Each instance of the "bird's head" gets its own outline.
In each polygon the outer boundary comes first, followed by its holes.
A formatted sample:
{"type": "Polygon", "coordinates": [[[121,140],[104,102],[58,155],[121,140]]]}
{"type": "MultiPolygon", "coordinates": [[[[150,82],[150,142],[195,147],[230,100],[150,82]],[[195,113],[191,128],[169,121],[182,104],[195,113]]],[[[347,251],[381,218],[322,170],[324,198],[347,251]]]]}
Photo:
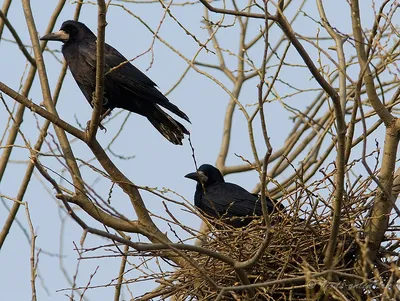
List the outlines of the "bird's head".
{"type": "Polygon", "coordinates": [[[64,43],[64,44],[69,42],[78,41],[82,39],[92,38],[97,39],[93,33],[86,25],[78,21],[68,20],[63,23],[59,31],[48,34],[40,38],[42,40],[60,41],[64,43]]]}
{"type": "Polygon", "coordinates": [[[221,183],[225,182],[221,173],[218,169],[211,165],[207,164],[204,164],[200,166],[196,172],[188,173],[190,174],[185,175],[185,177],[196,181],[205,185],[205,186],[213,184],[221,183]]]}

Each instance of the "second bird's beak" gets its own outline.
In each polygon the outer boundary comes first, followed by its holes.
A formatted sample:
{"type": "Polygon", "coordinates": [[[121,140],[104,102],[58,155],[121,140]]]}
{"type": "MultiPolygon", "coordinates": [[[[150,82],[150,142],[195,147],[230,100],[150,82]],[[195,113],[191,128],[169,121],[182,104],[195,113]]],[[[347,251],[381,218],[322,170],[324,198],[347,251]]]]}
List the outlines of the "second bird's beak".
{"type": "Polygon", "coordinates": [[[45,40],[60,41],[64,42],[68,41],[69,37],[69,34],[66,32],[62,30],[55,32],[46,35],[40,38],[40,40],[45,40]]]}
{"type": "Polygon", "coordinates": [[[186,175],[184,176],[187,178],[194,180],[198,182],[200,182],[200,181],[204,183],[207,182],[208,178],[202,171],[196,171],[198,172],[193,172],[186,175]]]}

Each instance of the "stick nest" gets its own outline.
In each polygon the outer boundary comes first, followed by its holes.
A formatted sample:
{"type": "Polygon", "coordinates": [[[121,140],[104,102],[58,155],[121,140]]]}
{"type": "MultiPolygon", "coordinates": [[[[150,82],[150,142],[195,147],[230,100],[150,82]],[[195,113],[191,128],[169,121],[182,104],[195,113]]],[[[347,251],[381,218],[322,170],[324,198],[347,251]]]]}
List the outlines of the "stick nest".
{"type": "MultiPolygon", "coordinates": [[[[317,300],[326,297],[330,300],[364,300],[380,296],[389,286],[389,292],[393,294],[394,286],[400,274],[396,262],[398,258],[398,243],[393,243],[395,234],[388,234],[386,242],[383,243],[377,259],[372,263],[368,263],[363,260],[366,248],[363,230],[375,193],[370,188],[373,183],[368,179],[347,189],[342,210],[340,226],[333,263],[331,278],[326,275],[318,277],[312,276],[326,270],[324,263],[325,254],[331,234],[332,222],[332,205],[334,198],[331,179],[327,177],[305,188],[301,187],[282,198],[283,203],[288,203],[286,212],[278,212],[271,215],[270,240],[263,254],[253,266],[245,269],[249,283],[261,285],[253,289],[252,298],[248,289],[228,290],[221,294],[221,288],[244,286],[243,281],[232,266],[218,259],[195,252],[188,252],[189,257],[203,270],[196,268],[179,269],[173,274],[175,289],[170,293],[180,300],[317,300]],[[366,265],[372,268],[373,276],[366,277],[366,265]],[[320,195],[321,190],[333,192],[324,198],[320,195]],[[214,286],[204,275],[206,273],[214,282],[214,286]]],[[[267,230],[261,218],[257,218],[247,227],[236,229],[214,220],[208,227],[210,231],[201,244],[202,247],[240,262],[246,261],[254,256],[265,239],[267,230]]]]}

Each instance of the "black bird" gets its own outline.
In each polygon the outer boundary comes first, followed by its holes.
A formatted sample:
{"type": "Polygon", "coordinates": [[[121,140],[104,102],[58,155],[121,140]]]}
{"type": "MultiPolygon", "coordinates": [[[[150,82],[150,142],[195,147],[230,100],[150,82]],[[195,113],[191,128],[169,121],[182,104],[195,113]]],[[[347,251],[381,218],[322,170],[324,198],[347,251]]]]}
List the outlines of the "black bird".
{"type": "MultiPolygon", "coordinates": [[[[184,177],[195,180],[197,184],[194,198],[195,206],[200,209],[208,215],[221,220],[235,227],[241,227],[249,224],[253,216],[262,216],[262,208],[258,195],[249,192],[243,188],[235,184],[226,182],[218,169],[211,165],[207,164],[203,164],[198,168],[197,172],[191,172],[184,177]]],[[[282,211],[285,207],[281,204],[276,204],[268,198],[266,198],[268,210],[270,214],[276,207],[282,211]]]]}
{"type": "MultiPolygon", "coordinates": [[[[112,109],[116,108],[122,108],[146,117],[157,130],[167,139],[174,144],[182,145],[182,140],[185,134],[189,134],[188,130],[180,123],[163,111],[159,106],[162,106],[178,116],[190,122],[188,116],[172,103],[156,88],[156,84],[128,61],[125,57],[110,45],[105,44],[105,63],[104,94],[102,114],[102,118],[109,114],[112,109]]],[[[97,38],[93,32],[84,24],[80,22],[70,20],[64,22],[58,32],[51,33],[42,37],[41,40],[53,40],[63,42],[62,51],[64,57],[75,80],[89,103],[93,106],[92,101],[96,83],[96,44],[97,38]]]]}

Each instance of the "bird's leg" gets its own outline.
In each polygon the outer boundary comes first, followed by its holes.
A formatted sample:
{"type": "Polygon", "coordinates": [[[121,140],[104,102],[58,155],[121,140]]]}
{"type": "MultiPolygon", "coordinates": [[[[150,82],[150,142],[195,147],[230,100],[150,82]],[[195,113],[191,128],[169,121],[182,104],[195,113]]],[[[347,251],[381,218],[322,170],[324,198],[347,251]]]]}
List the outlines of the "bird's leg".
{"type": "Polygon", "coordinates": [[[99,127],[100,129],[105,131],[106,134],[107,130],[101,123],[100,124],[99,122],[99,127]]]}
{"type": "MultiPolygon", "coordinates": [[[[88,133],[90,126],[91,121],[90,119],[87,123],[86,130],[88,133]]],[[[100,123],[99,122],[99,127],[101,130],[105,130],[106,133],[107,129],[100,123]]]]}
{"type": "Polygon", "coordinates": [[[112,109],[110,108],[106,110],[100,117],[100,122],[106,117],[110,114],[112,109]]]}
{"type": "MultiPolygon", "coordinates": [[[[109,115],[111,112],[111,108],[109,108],[100,116],[99,125],[99,126],[101,130],[105,130],[106,133],[107,131],[107,130],[101,123],[105,117],[109,115]]],[[[105,95],[104,93],[103,98],[103,107],[108,104],[108,99],[105,95]]]]}
{"type": "Polygon", "coordinates": [[[106,117],[110,114],[112,109],[110,108],[108,108],[100,117],[99,126],[101,130],[105,130],[106,133],[107,131],[107,130],[101,123],[105,117],[106,117]]]}
{"type": "MultiPolygon", "coordinates": [[[[107,129],[100,123],[99,122],[99,127],[101,130],[105,130],[106,133],[107,131],[107,129]]],[[[90,119],[87,123],[86,131],[88,132],[90,127],[90,121],[91,123],[90,119]]]]}
{"type": "MultiPolygon", "coordinates": [[[[105,130],[106,133],[107,131],[107,130],[101,123],[104,118],[108,115],[110,114],[111,110],[109,107],[101,116],[100,114],[99,127],[101,130],[105,130]]],[[[108,103],[108,98],[107,98],[104,93],[103,98],[103,102],[102,106],[107,105],[108,103]]],[[[87,129],[85,130],[88,130],[90,125],[90,121],[88,121],[87,125],[87,129]]],[[[92,100],[91,105],[93,108],[94,104],[93,100],[92,100]]],[[[93,98],[94,100],[95,94],[95,92],[93,92],[93,98]]]]}

